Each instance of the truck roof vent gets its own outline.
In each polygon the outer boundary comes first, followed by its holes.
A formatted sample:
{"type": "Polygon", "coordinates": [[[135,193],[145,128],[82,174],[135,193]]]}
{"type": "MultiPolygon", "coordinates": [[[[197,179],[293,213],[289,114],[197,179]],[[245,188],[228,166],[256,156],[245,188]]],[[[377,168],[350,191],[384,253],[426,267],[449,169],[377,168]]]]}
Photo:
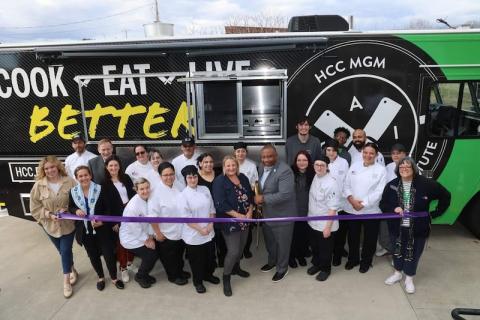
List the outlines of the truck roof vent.
{"type": "Polygon", "coordinates": [[[330,31],[349,31],[349,25],[347,21],[342,17],[338,15],[312,15],[310,16],[296,16],[291,18],[289,22],[288,29],[289,32],[307,32],[330,31]]]}

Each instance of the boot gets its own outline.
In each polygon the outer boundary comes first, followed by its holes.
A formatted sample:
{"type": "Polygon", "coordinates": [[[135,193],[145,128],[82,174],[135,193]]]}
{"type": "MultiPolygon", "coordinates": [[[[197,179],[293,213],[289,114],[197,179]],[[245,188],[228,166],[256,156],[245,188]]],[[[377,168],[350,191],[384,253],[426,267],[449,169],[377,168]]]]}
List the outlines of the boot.
{"type": "Polygon", "coordinates": [[[232,292],[230,280],[231,276],[229,275],[223,275],[223,287],[224,295],[228,297],[231,296],[232,296],[232,292]]]}
{"type": "Polygon", "coordinates": [[[232,271],[231,274],[233,275],[237,275],[243,278],[246,278],[250,276],[249,272],[246,271],[240,268],[240,265],[238,261],[234,266],[232,271]]]}

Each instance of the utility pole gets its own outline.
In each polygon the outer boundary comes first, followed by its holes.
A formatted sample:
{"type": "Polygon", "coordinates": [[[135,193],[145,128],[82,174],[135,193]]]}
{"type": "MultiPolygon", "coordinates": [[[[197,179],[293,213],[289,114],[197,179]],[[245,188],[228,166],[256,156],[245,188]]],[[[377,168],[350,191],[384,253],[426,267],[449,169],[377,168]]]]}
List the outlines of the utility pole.
{"type": "Polygon", "coordinates": [[[155,11],[156,17],[155,22],[159,22],[160,21],[159,18],[159,13],[158,4],[158,0],[155,0],[155,11]]]}

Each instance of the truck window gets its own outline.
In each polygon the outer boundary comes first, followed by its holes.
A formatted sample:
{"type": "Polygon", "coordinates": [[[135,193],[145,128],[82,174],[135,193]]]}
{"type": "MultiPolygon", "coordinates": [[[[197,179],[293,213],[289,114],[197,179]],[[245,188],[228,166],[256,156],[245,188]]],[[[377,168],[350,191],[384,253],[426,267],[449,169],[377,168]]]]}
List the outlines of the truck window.
{"type": "Polygon", "coordinates": [[[478,98],[477,94],[478,90],[478,82],[463,81],[461,82],[453,82],[437,83],[433,84],[430,90],[429,115],[429,121],[428,126],[430,136],[437,137],[452,137],[457,136],[464,137],[480,135],[480,111],[478,98]]]}
{"type": "Polygon", "coordinates": [[[205,122],[204,123],[204,130],[205,134],[227,134],[236,133],[238,130],[237,97],[236,82],[223,82],[206,82],[203,86],[203,106],[205,122]]]}

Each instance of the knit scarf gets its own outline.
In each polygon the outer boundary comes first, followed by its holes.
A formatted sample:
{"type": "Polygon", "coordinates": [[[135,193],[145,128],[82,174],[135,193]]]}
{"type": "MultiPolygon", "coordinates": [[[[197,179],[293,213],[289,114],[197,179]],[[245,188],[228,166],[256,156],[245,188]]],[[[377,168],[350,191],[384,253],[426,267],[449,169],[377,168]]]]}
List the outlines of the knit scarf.
{"type": "MultiPolygon", "coordinates": [[[[88,202],[86,203],[82,188],[79,183],[71,189],[71,193],[73,200],[77,207],[86,213],[88,212],[90,216],[95,214],[95,206],[100,194],[101,186],[93,182],[90,182],[89,191],[87,199],[88,202]]],[[[89,234],[88,225],[88,220],[83,220],[87,234],[89,234]]],[[[95,229],[93,229],[93,234],[96,234],[95,229]]]]}
{"type": "MultiPolygon", "coordinates": [[[[414,223],[414,219],[410,218],[410,223],[408,227],[401,226],[403,219],[400,219],[400,223],[399,234],[396,240],[394,251],[394,255],[398,258],[402,257],[402,235],[404,232],[408,232],[408,235],[405,261],[412,261],[413,259],[414,231],[413,233],[414,223]]],[[[410,193],[409,195],[410,199],[404,199],[405,192],[403,184],[401,178],[397,190],[397,197],[399,201],[399,206],[406,212],[413,210],[415,203],[415,195],[416,191],[413,185],[413,180],[410,189],[410,193]],[[409,204],[409,208],[405,208],[405,203],[409,204]]]]}

